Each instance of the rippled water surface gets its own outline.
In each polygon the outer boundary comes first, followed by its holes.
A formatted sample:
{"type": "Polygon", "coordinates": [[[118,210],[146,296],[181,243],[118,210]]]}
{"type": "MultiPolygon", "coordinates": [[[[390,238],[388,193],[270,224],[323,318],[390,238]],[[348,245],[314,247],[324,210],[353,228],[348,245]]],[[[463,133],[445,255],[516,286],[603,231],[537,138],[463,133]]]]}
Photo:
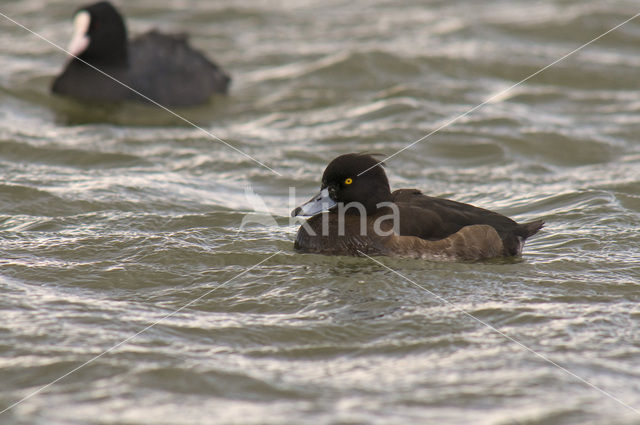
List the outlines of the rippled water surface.
{"type": "MultiPolygon", "coordinates": [[[[133,35],[151,28],[190,33],[192,43],[230,71],[234,78],[230,96],[176,112],[272,168],[276,174],[159,108],[142,105],[83,105],[49,95],[47,87],[66,59],[57,49],[0,16],[0,410],[31,396],[0,415],[1,424],[640,424],[640,17],[508,92],[493,96],[639,12],[639,2],[538,1],[195,1],[120,1],[133,35]],[[369,151],[390,155],[489,98],[487,104],[386,162],[393,188],[411,187],[499,211],[521,221],[543,218],[547,227],[528,242],[522,260],[478,263],[441,263],[381,258],[395,273],[369,259],[296,254],[292,248],[297,225],[288,222],[289,209],[312,194],[328,161],[342,152],[369,151]],[[275,222],[253,210],[273,212],[275,222]],[[37,393],[44,385],[80,368],[37,393]]],[[[0,1],[0,11],[53,42],[67,45],[76,1],[0,1]]]]}

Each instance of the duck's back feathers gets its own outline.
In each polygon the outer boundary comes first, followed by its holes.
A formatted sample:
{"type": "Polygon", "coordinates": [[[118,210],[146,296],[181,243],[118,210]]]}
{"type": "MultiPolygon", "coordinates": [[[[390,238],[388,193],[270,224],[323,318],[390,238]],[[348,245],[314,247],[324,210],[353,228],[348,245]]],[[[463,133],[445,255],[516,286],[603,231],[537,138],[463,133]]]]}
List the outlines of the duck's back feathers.
{"type": "Polygon", "coordinates": [[[204,55],[190,47],[186,36],[182,34],[177,35],[163,34],[156,31],[150,31],[132,40],[129,46],[129,56],[130,66],[129,71],[130,79],[134,88],[159,103],[165,105],[180,106],[203,103],[214,93],[227,93],[230,77],[215,63],[207,59],[204,55]]]}
{"type": "Polygon", "coordinates": [[[400,211],[400,234],[407,236],[416,236],[423,239],[432,240],[439,240],[449,237],[467,226],[482,224],[492,226],[503,241],[504,255],[508,256],[519,255],[525,239],[538,231],[544,223],[540,221],[523,224],[519,224],[513,220],[501,214],[471,205],[442,198],[432,197],[425,195],[417,189],[402,189],[392,192],[392,200],[398,207],[400,211]]]}

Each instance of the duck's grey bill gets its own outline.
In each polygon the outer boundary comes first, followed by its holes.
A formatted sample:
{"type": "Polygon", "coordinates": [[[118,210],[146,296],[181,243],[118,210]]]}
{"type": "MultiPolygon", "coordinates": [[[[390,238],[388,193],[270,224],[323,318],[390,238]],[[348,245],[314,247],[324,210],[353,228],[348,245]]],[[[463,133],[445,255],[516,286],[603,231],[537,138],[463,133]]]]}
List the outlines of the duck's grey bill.
{"type": "Polygon", "coordinates": [[[310,200],[304,204],[294,209],[291,214],[292,217],[299,216],[312,216],[317,214],[323,211],[326,211],[334,207],[338,203],[330,198],[328,188],[323,189],[310,200]]]}

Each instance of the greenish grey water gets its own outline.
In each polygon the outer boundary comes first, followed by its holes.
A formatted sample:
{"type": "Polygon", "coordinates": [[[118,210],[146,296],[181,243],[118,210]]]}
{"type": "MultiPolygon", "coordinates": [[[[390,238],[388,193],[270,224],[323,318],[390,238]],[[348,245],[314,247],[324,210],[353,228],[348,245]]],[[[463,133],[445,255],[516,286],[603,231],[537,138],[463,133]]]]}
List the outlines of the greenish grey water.
{"type": "MultiPolygon", "coordinates": [[[[0,409],[7,407],[200,296],[207,296],[1,415],[1,424],[367,424],[640,424],[639,415],[462,313],[468,312],[636,409],[640,409],[640,120],[639,115],[640,21],[632,22],[387,162],[392,187],[409,187],[494,209],[520,220],[543,218],[548,226],[527,244],[522,260],[470,264],[381,259],[385,264],[451,303],[446,304],[369,259],[299,255],[292,250],[296,227],[288,223],[289,186],[295,187],[298,202],[314,193],[326,162],[340,153],[369,150],[389,155],[640,11],[636,1],[592,2],[574,1],[429,1],[232,2],[143,0],[123,6],[132,34],[157,26],[166,31],[188,31],[194,44],[226,67],[234,76],[230,98],[216,98],[207,106],[177,111],[278,171],[279,177],[159,109],[142,105],[88,106],[49,96],[47,86],[66,60],[59,51],[0,17],[0,176],[0,409]],[[264,201],[279,223],[239,227],[252,206],[244,191],[249,185],[264,201]],[[238,275],[278,251],[264,264],[238,275]]],[[[74,1],[0,1],[0,11],[62,46],[67,44],[74,1]]]]}

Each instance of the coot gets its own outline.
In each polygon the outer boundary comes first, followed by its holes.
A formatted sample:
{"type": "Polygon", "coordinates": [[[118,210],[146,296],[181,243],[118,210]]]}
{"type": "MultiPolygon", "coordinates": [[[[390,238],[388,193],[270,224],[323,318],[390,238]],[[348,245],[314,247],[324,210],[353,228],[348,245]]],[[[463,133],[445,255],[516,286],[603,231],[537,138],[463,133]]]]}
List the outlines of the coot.
{"type": "Polygon", "coordinates": [[[83,100],[104,101],[110,102],[131,100],[145,101],[144,97],[136,94],[134,90],[165,106],[186,106],[206,103],[213,93],[227,94],[230,78],[226,72],[199,52],[190,47],[185,36],[163,34],[156,31],[151,31],[129,41],[125,24],[121,15],[110,2],[103,1],[80,8],[76,13],[74,20],[74,34],[68,50],[75,57],[70,60],[63,72],[53,81],[52,92],[83,100]],[[128,88],[103,74],[107,74],[132,89],[128,88]],[[87,63],[103,72],[91,68],[87,63]]]}

